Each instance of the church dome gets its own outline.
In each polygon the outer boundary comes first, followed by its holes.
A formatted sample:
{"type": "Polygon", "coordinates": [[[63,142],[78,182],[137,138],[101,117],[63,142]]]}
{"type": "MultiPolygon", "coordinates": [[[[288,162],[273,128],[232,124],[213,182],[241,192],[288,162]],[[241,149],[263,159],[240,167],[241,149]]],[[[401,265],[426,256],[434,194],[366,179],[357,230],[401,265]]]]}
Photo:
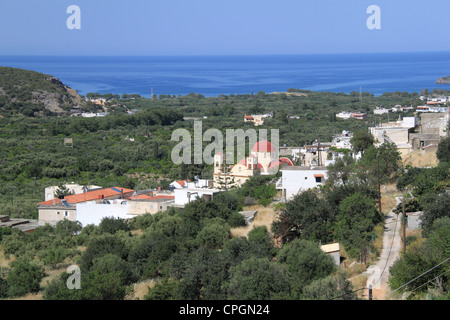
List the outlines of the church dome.
{"type": "Polygon", "coordinates": [[[274,152],[274,148],[272,144],[269,141],[263,140],[258,142],[253,146],[252,151],[253,152],[274,152]]]}

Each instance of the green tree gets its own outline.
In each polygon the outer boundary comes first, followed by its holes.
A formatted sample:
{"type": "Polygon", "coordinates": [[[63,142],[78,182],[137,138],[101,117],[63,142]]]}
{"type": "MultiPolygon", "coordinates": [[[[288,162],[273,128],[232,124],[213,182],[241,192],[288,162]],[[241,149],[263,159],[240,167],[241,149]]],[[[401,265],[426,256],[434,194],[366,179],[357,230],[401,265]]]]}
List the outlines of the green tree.
{"type": "Polygon", "coordinates": [[[86,250],[81,257],[81,269],[84,273],[90,270],[93,264],[94,259],[101,257],[107,254],[114,254],[118,256],[123,259],[126,259],[128,255],[128,249],[123,241],[115,235],[106,234],[101,236],[94,238],[90,240],[86,250]]]}
{"type": "Polygon", "coordinates": [[[276,254],[276,250],[273,242],[268,231],[266,226],[255,226],[248,234],[249,252],[249,256],[260,257],[265,257],[270,259],[276,254]]]}
{"type": "Polygon", "coordinates": [[[58,234],[66,236],[72,236],[76,235],[82,230],[82,226],[80,222],[78,221],[71,221],[67,219],[63,219],[65,220],[58,221],[55,226],[55,232],[58,234]]]}
{"type": "Polygon", "coordinates": [[[80,295],[79,300],[122,300],[125,298],[127,291],[126,285],[122,281],[121,272],[111,273],[103,273],[97,270],[89,272],[85,277],[82,276],[81,280],[82,286],[80,290],[78,290],[80,295]]]}
{"type": "Polygon", "coordinates": [[[421,292],[425,292],[428,288],[437,288],[441,295],[445,295],[449,292],[450,286],[448,272],[448,263],[441,263],[449,258],[450,250],[450,217],[445,217],[436,220],[434,223],[428,239],[424,242],[416,242],[408,246],[406,251],[394,264],[390,269],[390,285],[393,290],[397,289],[401,292],[410,291],[414,290],[413,294],[415,295],[421,292]]]}
{"type": "Polygon", "coordinates": [[[336,161],[332,164],[328,165],[327,170],[328,168],[328,173],[327,184],[333,186],[340,183],[344,184],[344,185],[348,183],[351,175],[354,170],[355,160],[349,155],[347,153],[344,157],[336,159],[336,161]]]}
{"type": "MultiPolygon", "coordinates": [[[[436,150],[436,155],[440,162],[450,162],[450,138],[448,137],[443,139],[439,142],[437,152],[436,150]]],[[[450,128],[448,129],[449,131],[450,129],[450,128]]]]}
{"type": "Polygon", "coordinates": [[[274,185],[262,185],[258,187],[257,187],[255,191],[254,192],[254,197],[259,200],[261,205],[266,206],[270,204],[277,191],[274,185]]]}
{"type": "Polygon", "coordinates": [[[112,273],[117,274],[121,277],[120,278],[124,284],[128,285],[137,280],[133,273],[129,264],[125,260],[114,254],[110,253],[98,258],[93,259],[93,265],[91,270],[95,271],[99,271],[100,274],[112,273]]]}
{"type": "Polygon", "coordinates": [[[446,217],[450,217],[450,194],[446,193],[435,195],[430,195],[426,197],[423,201],[424,208],[422,217],[421,218],[421,226],[423,230],[423,233],[425,236],[431,231],[434,221],[440,218],[446,217]]]}
{"type": "Polygon", "coordinates": [[[64,183],[63,183],[58,186],[54,193],[54,197],[57,198],[66,197],[64,196],[72,195],[72,192],[68,189],[64,183]]]}
{"type": "Polygon", "coordinates": [[[292,289],[292,293],[295,298],[300,298],[303,288],[311,283],[312,281],[326,277],[335,271],[336,267],[331,257],[329,256],[320,249],[318,245],[306,240],[295,239],[294,241],[284,244],[277,255],[278,261],[286,265],[290,278],[292,289]]]}
{"type": "Polygon", "coordinates": [[[8,282],[5,280],[1,278],[0,279],[0,299],[3,299],[8,297],[8,293],[9,289],[8,282]]]}
{"type": "Polygon", "coordinates": [[[308,190],[297,195],[290,201],[287,202],[278,219],[272,225],[272,230],[276,237],[281,237],[283,242],[288,242],[298,238],[327,242],[330,240],[330,232],[331,224],[334,218],[330,213],[329,209],[324,201],[318,197],[318,191],[308,190]]]}
{"type": "Polygon", "coordinates": [[[196,238],[199,244],[206,246],[209,248],[218,248],[222,247],[225,242],[230,236],[230,228],[228,224],[221,218],[213,218],[201,229],[196,238]]]}
{"type": "Polygon", "coordinates": [[[40,283],[45,274],[42,268],[35,264],[30,262],[23,259],[21,259],[13,263],[12,269],[8,275],[7,280],[9,288],[9,297],[17,297],[22,296],[29,293],[37,293],[40,289],[40,283]]]}
{"type": "Polygon", "coordinates": [[[342,201],[340,205],[340,211],[336,218],[335,231],[335,238],[342,243],[351,257],[357,257],[361,254],[365,247],[369,245],[371,238],[372,240],[375,225],[381,221],[381,217],[375,205],[375,200],[358,192],[349,196],[342,201]]]}
{"type": "Polygon", "coordinates": [[[149,287],[148,292],[144,297],[145,300],[175,300],[176,298],[177,291],[178,281],[166,278],[163,278],[161,281],[157,282],[153,288],[149,287]]]}
{"type": "Polygon", "coordinates": [[[290,298],[290,284],[287,272],[283,265],[265,258],[257,258],[253,257],[242,261],[240,264],[230,268],[230,280],[226,287],[228,295],[228,299],[235,300],[284,300],[290,298]]]}
{"type": "Polygon", "coordinates": [[[130,231],[130,227],[128,223],[129,222],[124,219],[111,217],[106,217],[101,220],[101,221],[99,225],[99,228],[102,233],[105,233],[114,234],[121,230],[124,231],[130,231]]]}
{"type": "Polygon", "coordinates": [[[374,144],[374,137],[368,131],[364,130],[360,130],[355,132],[354,133],[354,134],[350,141],[355,152],[360,152],[364,153],[364,151],[374,144]]]}
{"type": "Polygon", "coordinates": [[[339,273],[336,275],[330,275],[324,278],[318,279],[314,281],[310,284],[304,287],[302,295],[302,299],[309,300],[356,300],[357,298],[356,294],[353,291],[353,287],[351,283],[345,276],[343,273],[339,273]]]}

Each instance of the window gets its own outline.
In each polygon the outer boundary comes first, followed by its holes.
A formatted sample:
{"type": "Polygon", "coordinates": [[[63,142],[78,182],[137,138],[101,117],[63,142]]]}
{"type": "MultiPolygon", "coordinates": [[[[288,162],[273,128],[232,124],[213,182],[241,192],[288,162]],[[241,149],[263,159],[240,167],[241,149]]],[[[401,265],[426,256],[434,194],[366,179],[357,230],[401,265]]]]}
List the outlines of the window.
{"type": "Polygon", "coordinates": [[[316,183],[321,183],[323,178],[324,178],[323,174],[315,174],[314,176],[316,183]]]}
{"type": "Polygon", "coordinates": [[[65,211],[64,216],[67,217],[69,216],[69,212],[67,211],[65,211]]]}

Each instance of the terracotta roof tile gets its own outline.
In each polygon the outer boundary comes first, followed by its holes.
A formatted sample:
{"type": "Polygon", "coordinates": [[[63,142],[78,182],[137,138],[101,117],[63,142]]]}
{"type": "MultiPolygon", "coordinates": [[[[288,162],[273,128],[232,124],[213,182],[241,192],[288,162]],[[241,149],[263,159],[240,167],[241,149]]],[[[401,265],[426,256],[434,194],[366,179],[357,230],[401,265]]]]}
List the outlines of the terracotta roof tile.
{"type": "MultiPolygon", "coordinates": [[[[84,193],[66,196],[64,199],[69,203],[78,203],[95,200],[99,199],[99,196],[104,196],[104,198],[108,198],[108,197],[120,195],[122,189],[124,194],[135,192],[131,189],[122,188],[118,187],[114,187],[112,188],[100,189],[86,192],[84,193]]],[[[60,199],[52,199],[42,202],[38,203],[38,205],[53,205],[54,200],[56,204],[62,203],[60,199]]]]}

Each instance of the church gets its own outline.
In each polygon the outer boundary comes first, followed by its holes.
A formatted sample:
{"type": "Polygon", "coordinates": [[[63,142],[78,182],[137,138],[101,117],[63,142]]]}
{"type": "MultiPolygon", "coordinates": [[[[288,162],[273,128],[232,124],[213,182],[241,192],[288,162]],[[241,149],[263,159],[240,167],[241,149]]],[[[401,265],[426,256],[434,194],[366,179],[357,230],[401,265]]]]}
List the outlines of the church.
{"type": "Polygon", "coordinates": [[[241,160],[237,163],[229,167],[226,165],[226,161],[223,153],[219,153],[214,156],[214,172],[213,174],[214,188],[221,189],[229,189],[235,187],[239,187],[255,174],[268,175],[276,174],[280,167],[285,166],[293,166],[293,162],[289,158],[283,157],[279,158],[278,155],[273,146],[269,141],[264,140],[256,143],[252,148],[249,156],[241,160]]]}

